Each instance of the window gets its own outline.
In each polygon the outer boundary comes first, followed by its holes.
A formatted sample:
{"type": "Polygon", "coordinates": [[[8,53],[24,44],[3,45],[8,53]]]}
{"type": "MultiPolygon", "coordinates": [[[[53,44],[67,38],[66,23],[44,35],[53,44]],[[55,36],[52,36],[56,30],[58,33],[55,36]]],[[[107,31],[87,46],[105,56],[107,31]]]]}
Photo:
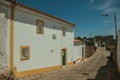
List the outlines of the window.
{"type": "Polygon", "coordinates": [[[21,61],[30,59],[30,47],[28,46],[21,46],[20,50],[21,60],[21,61]]]}
{"type": "Polygon", "coordinates": [[[44,32],[44,22],[40,20],[38,20],[36,21],[37,31],[36,30],[37,34],[43,34],[44,32]]]}
{"type": "Polygon", "coordinates": [[[53,25],[53,29],[55,29],[55,25],[53,25]]]}
{"type": "Polygon", "coordinates": [[[0,6],[0,15],[4,17],[8,17],[8,13],[7,9],[0,6]]]}
{"type": "Polygon", "coordinates": [[[66,36],[66,27],[62,27],[63,36],[66,36]]]}
{"type": "Polygon", "coordinates": [[[52,34],[52,39],[56,39],[56,34],[52,34]]]}

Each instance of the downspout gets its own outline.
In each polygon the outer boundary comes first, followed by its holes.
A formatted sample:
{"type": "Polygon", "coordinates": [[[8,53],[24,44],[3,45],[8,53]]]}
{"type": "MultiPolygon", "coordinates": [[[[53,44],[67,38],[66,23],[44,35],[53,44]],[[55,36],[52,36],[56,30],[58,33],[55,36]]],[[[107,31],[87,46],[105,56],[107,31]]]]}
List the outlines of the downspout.
{"type": "Polygon", "coordinates": [[[10,69],[14,70],[12,71],[15,72],[14,61],[14,12],[16,4],[16,1],[14,0],[15,1],[11,0],[10,0],[11,4],[11,8],[10,21],[10,69]]]}

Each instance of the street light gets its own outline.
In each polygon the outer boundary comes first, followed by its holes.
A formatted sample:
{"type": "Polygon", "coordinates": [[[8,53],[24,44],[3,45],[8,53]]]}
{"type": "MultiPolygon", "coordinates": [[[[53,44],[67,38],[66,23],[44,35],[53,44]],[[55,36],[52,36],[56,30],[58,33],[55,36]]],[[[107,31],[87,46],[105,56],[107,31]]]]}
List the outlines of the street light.
{"type": "MultiPolygon", "coordinates": [[[[115,52],[114,56],[115,64],[117,61],[117,22],[116,11],[114,14],[114,21],[115,27],[114,25],[115,29],[115,52]]],[[[110,16],[107,14],[103,14],[103,16],[110,16]]]]}
{"type": "MultiPolygon", "coordinates": [[[[114,13],[114,17],[115,29],[115,38],[117,42],[117,21],[116,12],[114,13]]],[[[103,16],[110,16],[107,14],[103,14],[103,16]]]]}

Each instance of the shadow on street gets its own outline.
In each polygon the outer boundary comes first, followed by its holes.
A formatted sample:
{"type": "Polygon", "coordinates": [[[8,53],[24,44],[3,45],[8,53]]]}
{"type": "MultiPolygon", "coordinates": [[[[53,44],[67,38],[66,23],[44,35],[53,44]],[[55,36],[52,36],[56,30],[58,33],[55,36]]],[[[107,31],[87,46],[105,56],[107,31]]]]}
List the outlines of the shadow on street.
{"type": "Polygon", "coordinates": [[[98,71],[96,76],[95,79],[86,79],[89,80],[120,80],[120,75],[117,70],[117,66],[113,63],[113,61],[111,57],[108,57],[108,60],[106,65],[101,67],[98,71]]]}

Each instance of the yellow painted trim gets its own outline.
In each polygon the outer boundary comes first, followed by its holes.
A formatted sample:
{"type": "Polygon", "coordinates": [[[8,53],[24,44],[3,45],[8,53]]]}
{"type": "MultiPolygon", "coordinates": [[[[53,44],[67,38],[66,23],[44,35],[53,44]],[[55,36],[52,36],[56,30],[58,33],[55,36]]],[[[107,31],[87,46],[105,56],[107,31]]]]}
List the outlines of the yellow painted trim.
{"type": "Polygon", "coordinates": [[[14,12],[15,8],[12,4],[11,6],[11,10],[10,21],[10,68],[13,69],[14,69],[14,12]]]}
{"type": "Polygon", "coordinates": [[[31,59],[30,58],[30,46],[21,46],[20,49],[20,60],[22,61],[31,59]],[[23,48],[27,48],[28,50],[28,58],[26,59],[22,59],[22,50],[23,48]]]}
{"type": "MultiPolygon", "coordinates": [[[[14,68],[14,71],[15,71],[15,75],[17,78],[20,78],[21,77],[29,76],[34,74],[39,74],[39,73],[48,72],[48,71],[52,71],[52,70],[58,70],[62,68],[62,66],[61,66],[62,64],[57,66],[47,67],[46,68],[34,69],[34,70],[28,70],[28,71],[17,72],[16,70],[18,69],[14,68]]],[[[74,65],[74,61],[77,61],[80,60],[80,58],[73,61],[72,62],[66,63],[67,68],[68,66],[71,66],[74,65]]],[[[61,51],[63,50],[61,49],[61,51]]],[[[65,48],[64,48],[65,49],[65,48]]],[[[62,56],[62,55],[61,55],[62,56]]],[[[62,61],[62,60],[61,60],[62,61]]],[[[62,62],[61,62],[62,63],[62,62]]]]}
{"type": "Polygon", "coordinates": [[[86,58],[82,58],[81,61],[84,61],[85,59],[86,58]]]}
{"type": "Polygon", "coordinates": [[[40,20],[37,19],[36,22],[36,33],[39,34],[44,34],[44,21],[40,20]],[[42,25],[42,32],[38,32],[38,24],[41,23],[42,25]]]}
{"type": "Polygon", "coordinates": [[[68,61],[67,66],[72,66],[70,65],[76,64],[77,61],[81,60],[81,58],[79,58],[71,62],[69,62],[68,61]]]}
{"type": "Polygon", "coordinates": [[[28,76],[35,74],[46,72],[54,70],[62,69],[61,68],[60,64],[59,66],[55,66],[44,68],[37,69],[33,70],[24,71],[20,72],[16,72],[15,75],[17,78],[28,76]]]}
{"type": "Polygon", "coordinates": [[[74,61],[75,63],[80,60],[82,59],[80,58],[79,58],[74,61]]]}
{"type": "Polygon", "coordinates": [[[67,66],[70,66],[74,64],[74,61],[67,63],[67,66]]]}
{"type": "Polygon", "coordinates": [[[62,34],[64,38],[66,35],[66,27],[62,27],[62,34]]]}
{"type": "Polygon", "coordinates": [[[67,63],[68,55],[67,48],[62,48],[64,49],[61,49],[61,68],[63,63],[62,56],[62,50],[64,50],[66,51],[66,65],[67,67],[67,63]]]}

